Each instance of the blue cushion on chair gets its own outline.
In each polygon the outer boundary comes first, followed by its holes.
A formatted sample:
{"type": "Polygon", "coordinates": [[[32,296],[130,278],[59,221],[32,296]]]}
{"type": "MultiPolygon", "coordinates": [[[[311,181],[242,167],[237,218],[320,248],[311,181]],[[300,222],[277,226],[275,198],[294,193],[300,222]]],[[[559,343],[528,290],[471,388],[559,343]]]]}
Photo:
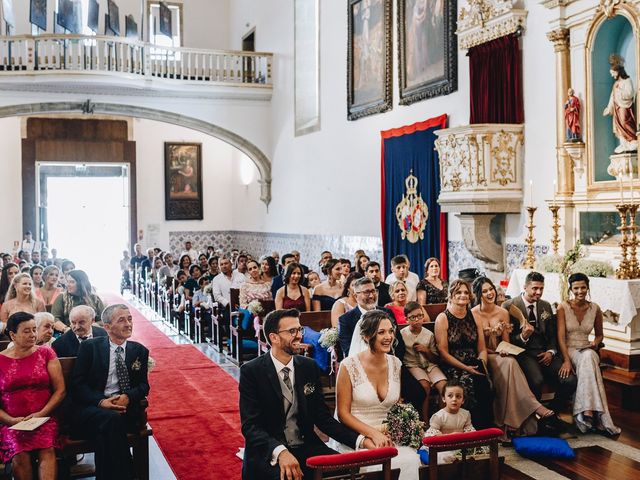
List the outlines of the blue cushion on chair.
{"type": "Polygon", "coordinates": [[[248,330],[252,324],[253,315],[250,311],[246,309],[241,308],[237,310],[240,315],[241,315],[240,324],[242,330],[248,330]]]}
{"type": "Polygon", "coordinates": [[[525,457],[532,458],[562,458],[571,459],[575,458],[575,453],[566,440],[552,437],[515,437],[512,441],[514,447],[517,453],[525,457]]]}
{"type": "Polygon", "coordinates": [[[242,341],[242,346],[243,350],[247,351],[251,351],[252,350],[257,351],[258,347],[258,343],[254,340],[244,339],[242,341]]]}
{"type": "Polygon", "coordinates": [[[419,455],[422,464],[427,465],[429,464],[429,454],[428,450],[421,448],[416,451],[419,455]]]}

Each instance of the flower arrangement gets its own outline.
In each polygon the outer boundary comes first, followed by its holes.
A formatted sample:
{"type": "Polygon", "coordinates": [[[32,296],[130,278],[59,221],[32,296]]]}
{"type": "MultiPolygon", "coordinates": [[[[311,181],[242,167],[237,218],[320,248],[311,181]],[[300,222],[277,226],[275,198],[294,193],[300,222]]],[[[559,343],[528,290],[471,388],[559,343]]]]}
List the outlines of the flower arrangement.
{"type": "Polygon", "coordinates": [[[555,255],[545,255],[538,258],[536,262],[536,266],[540,271],[548,273],[561,273],[562,269],[563,257],[559,255],[555,255]]]}
{"type": "Polygon", "coordinates": [[[425,428],[424,422],[420,421],[418,412],[412,405],[408,404],[397,403],[388,411],[385,423],[387,426],[387,430],[394,444],[416,448],[421,446],[425,428]]]}
{"type": "Polygon", "coordinates": [[[320,332],[319,344],[323,347],[327,349],[335,346],[338,342],[338,330],[335,326],[330,328],[323,328],[320,332]]]}
{"type": "Polygon", "coordinates": [[[212,292],[212,286],[210,283],[203,288],[203,293],[210,295],[212,292]]]}
{"type": "Polygon", "coordinates": [[[603,278],[614,274],[614,270],[610,263],[605,261],[593,260],[582,258],[574,263],[571,268],[571,273],[581,272],[590,277],[601,277],[603,278]]]}
{"type": "Polygon", "coordinates": [[[259,301],[260,300],[252,300],[247,306],[247,310],[253,314],[254,315],[259,315],[263,312],[263,308],[259,301]]]}

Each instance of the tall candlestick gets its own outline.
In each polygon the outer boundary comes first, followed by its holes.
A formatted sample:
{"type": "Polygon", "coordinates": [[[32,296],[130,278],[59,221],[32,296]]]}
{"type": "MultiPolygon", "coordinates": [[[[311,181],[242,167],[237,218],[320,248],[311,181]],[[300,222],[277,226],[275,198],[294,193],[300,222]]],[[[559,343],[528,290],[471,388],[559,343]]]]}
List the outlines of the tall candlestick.
{"type": "Polygon", "coordinates": [[[629,170],[630,190],[631,199],[631,203],[633,203],[633,165],[631,159],[631,157],[629,157],[628,164],[629,170]]]}
{"type": "Polygon", "coordinates": [[[533,184],[532,180],[530,180],[529,185],[529,206],[532,207],[533,207],[533,184]]]}
{"type": "Polygon", "coordinates": [[[623,197],[623,187],[622,176],[620,173],[618,177],[619,182],[620,198],[620,203],[622,204],[624,200],[623,197]]]}
{"type": "Polygon", "coordinates": [[[556,204],[556,191],[557,185],[556,180],[554,180],[553,185],[553,206],[557,205],[556,204]]]}

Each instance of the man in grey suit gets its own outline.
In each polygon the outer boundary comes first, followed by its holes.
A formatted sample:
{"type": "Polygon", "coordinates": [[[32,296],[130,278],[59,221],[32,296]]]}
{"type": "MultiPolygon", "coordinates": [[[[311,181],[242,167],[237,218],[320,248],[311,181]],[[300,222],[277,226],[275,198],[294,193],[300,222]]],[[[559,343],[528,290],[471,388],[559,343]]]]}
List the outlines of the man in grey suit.
{"type": "Polygon", "coordinates": [[[558,374],[563,362],[561,354],[558,350],[556,324],[555,316],[549,303],[541,299],[544,289],[544,276],[538,272],[532,271],[526,277],[524,291],[521,295],[507,301],[502,306],[509,311],[513,328],[510,337],[511,343],[526,350],[516,357],[527,379],[529,385],[536,398],[540,399],[544,382],[548,383],[555,387],[556,392],[552,407],[556,412],[560,411],[576,390],[576,377],[573,373],[566,378],[560,378],[558,374]]]}

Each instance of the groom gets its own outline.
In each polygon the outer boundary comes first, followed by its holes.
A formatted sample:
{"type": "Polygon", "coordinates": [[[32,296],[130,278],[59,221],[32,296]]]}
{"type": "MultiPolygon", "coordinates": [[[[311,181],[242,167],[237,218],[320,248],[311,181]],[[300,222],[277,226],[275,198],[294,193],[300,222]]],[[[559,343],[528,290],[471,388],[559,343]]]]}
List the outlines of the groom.
{"type": "Polygon", "coordinates": [[[312,477],[312,473],[306,468],[306,459],[311,456],[337,453],[326,446],[314,432],[314,425],[327,435],[350,447],[374,448],[372,441],[342,425],[331,416],[324,402],[318,368],[314,360],[296,355],[302,336],[298,309],[272,311],[266,318],[263,327],[265,336],[271,344],[271,351],[241,366],[239,386],[242,432],[245,438],[245,449],[242,476],[243,480],[278,480],[282,478],[289,480],[298,480],[312,477]]]}

